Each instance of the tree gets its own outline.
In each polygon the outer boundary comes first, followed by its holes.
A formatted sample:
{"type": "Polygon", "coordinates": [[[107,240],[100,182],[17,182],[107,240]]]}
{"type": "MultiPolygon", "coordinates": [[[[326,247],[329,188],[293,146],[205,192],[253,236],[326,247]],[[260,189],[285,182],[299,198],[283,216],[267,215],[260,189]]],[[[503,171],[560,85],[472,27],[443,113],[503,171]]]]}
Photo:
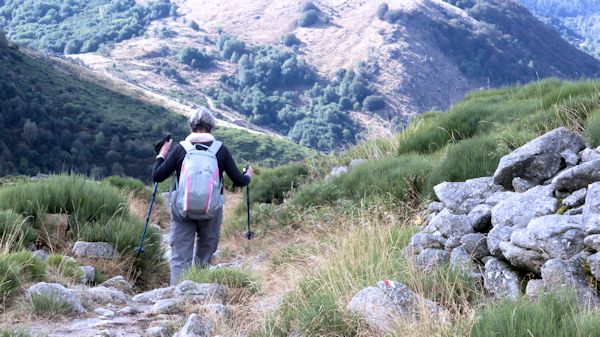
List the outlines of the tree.
{"type": "Polygon", "coordinates": [[[24,124],[23,129],[23,137],[28,144],[33,144],[38,137],[38,131],[37,124],[29,119],[27,119],[24,124]]]}
{"type": "Polygon", "coordinates": [[[212,65],[212,58],[205,52],[192,47],[185,47],[178,52],[177,56],[178,62],[189,65],[197,69],[206,68],[212,65]]]}
{"type": "Polygon", "coordinates": [[[366,97],[363,103],[363,108],[368,111],[374,111],[382,109],[385,107],[385,102],[381,96],[373,95],[366,97]]]}
{"type": "Polygon", "coordinates": [[[294,33],[288,33],[282,38],[282,42],[285,46],[290,47],[301,44],[301,42],[296,36],[294,33]]]}
{"type": "Polygon", "coordinates": [[[319,22],[319,14],[316,10],[312,9],[311,10],[305,11],[302,13],[298,21],[298,26],[301,27],[310,27],[314,25],[319,22]]]}
{"type": "Polygon", "coordinates": [[[389,9],[389,5],[388,7],[387,3],[381,3],[378,7],[376,13],[377,16],[380,20],[384,20],[385,16],[387,13],[389,9]]]}

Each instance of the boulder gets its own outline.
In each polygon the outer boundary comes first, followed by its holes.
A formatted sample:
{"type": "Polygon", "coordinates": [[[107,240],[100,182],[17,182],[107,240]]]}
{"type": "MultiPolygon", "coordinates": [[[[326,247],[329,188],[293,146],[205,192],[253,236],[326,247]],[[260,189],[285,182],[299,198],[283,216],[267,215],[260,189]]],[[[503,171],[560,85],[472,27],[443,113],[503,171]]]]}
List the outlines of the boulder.
{"type": "Polygon", "coordinates": [[[543,280],[539,279],[532,279],[528,281],[526,288],[525,293],[528,299],[536,299],[540,297],[544,292],[544,287],[543,280]]]}
{"type": "Polygon", "coordinates": [[[49,252],[45,250],[35,250],[34,252],[33,250],[32,256],[36,257],[42,260],[46,260],[49,255],[49,252]]]}
{"type": "Polygon", "coordinates": [[[408,245],[412,250],[414,254],[419,254],[424,250],[430,248],[437,249],[441,249],[445,247],[446,239],[440,236],[426,233],[418,233],[413,235],[408,245]]]}
{"type": "Polygon", "coordinates": [[[114,311],[103,308],[96,308],[94,311],[96,314],[104,318],[110,318],[115,316],[115,315],[114,311]]]}
{"type": "Polygon", "coordinates": [[[377,287],[370,287],[363,289],[356,294],[347,305],[347,310],[362,317],[369,326],[384,334],[394,332],[398,327],[400,322],[408,320],[417,321],[430,319],[434,321],[443,322],[448,319],[448,312],[443,308],[434,302],[428,300],[415,293],[403,284],[387,280],[378,283],[377,287]]]}
{"type": "Polygon", "coordinates": [[[448,209],[457,214],[467,214],[476,206],[485,202],[486,199],[496,192],[501,191],[501,187],[494,184],[492,177],[484,177],[482,178],[471,179],[464,182],[444,182],[434,187],[434,190],[437,197],[448,209]]]}
{"type": "Polygon", "coordinates": [[[47,298],[53,300],[69,309],[76,314],[81,314],[86,312],[86,310],[82,305],[80,301],[72,291],[59,284],[42,282],[31,286],[28,290],[28,295],[32,298],[32,302],[35,307],[36,303],[35,298],[38,297],[47,298]]]}
{"type": "Polygon", "coordinates": [[[171,298],[175,296],[175,286],[170,286],[172,287],[160,288],[151,290],[134,296],[132,300],[139,303],[154,303],[159,300],[167,298],[171,298]]]}
{"type": "Polygon", "coordinates": [[[451,267],[467,272],[471,272],[474,270],[474,266],[472,262],[472,258],[463,246],[460,246],[452,250],[449,261],[451,267]]]}
{"type": "Polygon", "coordinates": [[[153,306],[150,311],[151,313],[156,314],[175,314],[179,313],[183,311],[183,301],[184,300],[180,299],[169,298],[167,299],[158,300],[153,306]]]}
{"type": "Polygon", "coordinates": [[[120,304],[126,304],[129,297],[122,292],[118,290],[101,286],[97,286],[92,288],[80,290],[74,290],[74,292],[81,302],[87,305],[92,306],[97,305],[120,304]]]}
{"type": "Polygon", "coordinates": [[[459,238],[466,234],[474,232],[473,228],[467,215],[460,215],[451,213],[447,208],[431,220],[430,225],[434,226],[444,237],[448,238],[453,237],[457,237],[459,238]]]}
{"type": "Polygon", "coordinates": [[[589,161],[565,170],[552,179],[552,183],[558,191],[565,191],[572,192],[584,188],[592,183],[600,180],[600,159],[589,161]]]}
{"type": "Polygon", "coordinates": [[[581,206],[576,208],[575,208],[565,211],[564,215],[572,216],[573,215],[582,215],[583,213],[583,206],[581,206]]]}
{"type": "Polygon", "coordinates": [[[517,246],[510,242],[500,242],[500,248],[503,256],[515,267],[539,274],[542,266],[548,260],[548,256],[536,250],[530,250],[517,246]]]}
{"type": "Polygon", "coordinates": [[[222,304],[226,301],[227,292],[226,288],[219,284],[202,284],[187,280],[183,280],[175,289],[175,295],[178,297],[192,299],[196,301],[203,302],[218,303],[222,304]]]}
{"type": "Polygon", "coordinates": [[[428,248],[424,250],[417,256],[415,264],[418,269],[425,270],[430,270],[439,266],[446,264],[449,260],[449,254],[446,250],[428,248]]]}
{"type": "Polygon", "coordinates": [[[526,180],[519,177],[517,177],[513,179],[512,183],[513,189],[515,192],[522,193],[536,186],[537,186],[537,184],[531,181],[526,180]]]}
{"type": "Polygon", "coordinates": [[[568,290],[575,289],[579,304],[586,308],[592,308],[597,307],[600,302],[595,290],[591,290],[588,286],[585,273],[582,267],[574,264],[569,261],[560,259],[552,259],[547,261],[541,269],[541,274],[545,290],[554,292],[562,290],[568,290]]]}
{"type": "Polygon", "coordinates": [[[501,158],[500,162],[494,175],[494,182],[502,186],[507,189],[512,188],[512,182],[514,178],[518,177],[526,180],[538,185],[551,178],[568,163],[575,165],[580,151],[585,147],[585,141],[580,135],[563,127],[561,127],[545,134],[533,140],[507,155],[501,158]]]}
{"type": "Polygon", "coordinates": [[[215,329],[214,324],[211,320],[203,316],[196,314],[191,314],[187,320],[184,326],[179,332],[174,335],[174,337],[212,337],[215,329]]]}
{"type": "Polygon", "coordinates": [[[517,299],[521,294],[520,286],[521,278],[518,272],[505,263],[495,258],[489,258],[485,264],[484,273],[484,287],[490,294],[496,298],[510,298],[517,299]]]}
{"type": "Polygon", "coordinates": [[[111,244],[106,242],[91,242],[77,241],[73,247],[72,251],[75,256],[81,258],[104,259],[112,259],[120,256],[119,255],[111,244]]]}
{"type": "Polygon", "coordinates": [[[595,253],[587,258],[587,263],[589,266],[591,273],[596,279],[596,280],[600,281],[600,253],[595,253]]]}
{"type": "Polygon", "coordinates": [[[583,205],[584,204],[587,192],[587,188],[583,188],[574,192],[569,196],[562,201],[562,204],[570,208],[578,207],[583,205]]]}
{"type": "Polygon", "coordinates": [[[92,266],[81,266],[80,269],[83,273],[83,274],[80,280],[82,284],[83,283],[86,284],[94,282],[96,278],[96,272],[94,267],[92,266]]]}
{"type": "Polygon", "coordinates": [[[491,255],[490,254],[487,247],[487,239],[486,235],[479,233],[471,233],[473,234],[468,234],[462,237],[460,240],[461,243],[464,248],[469,256],[474,259],[480,260],[487,256],[491,255]]]}
{"type": "Polygon", "coordinates": [[[517,246],[527,249],[537,251],[546,255],[550,258],[557,258],[568,259],[584,249],[584,243],[585,233],[581,215],[568,216],[564,215],[546,215],[532,220],[526,228],[516,230],[511,236],[511,243],[517,246]]]}
{"type": "Polygon", "coordinates": [[[553,197],[553,190],[552,186],[538,186],[523,193],[518,193],[514,194],[507,199],[498,203],[492,210],[492,223],[493,227],[488,234],[488,248],[492,255],[502,258],[500,246],[500,242],[508,242],[513,232],[518,229],[526,227],[530,220],[545,215],[554,214],[558,206],[558,200],[553,197]]]}
{"type": "Polygon", "coordinates": [[[146,329],[146,335],[149,337],[170,337],[169,330],[167,326],[153,326],[146,329]]]}
{"type": "Polygon", "coordinates": [[[117,311],[117,314],[122,315],[134,315],[140,313],[140,311],[138,308],[130,306],[126,306],[121,309],[117,311]]]}
{"type": "Polygon", "coordinates": [[[589,249],[595,252],[599,252],[600,250],[600,234],[594,234],[586,237],[585,237],[584,241],[584,245],[589,249]]]}
{"type": "Polygon", "coordinates": [[[553,197],[553,186],[538,186],[523,193],[513,194],[512,196],[500,202],[492,208],[492,225],[495,227],[499,226],[514,227],[525,227],[531,219],[554,213],[558,207],[558,200],[553,197]]]}
{"type": "Polygon", "coordinates": [[[349,162],[348,166],[351,168],[364,163],[368,161],[365,159],[353,159],[349,162]]]}
{"type": "Polygon", "coordinates": [[[596,182],[588,186],[588,190],[587,192],[583,210],[583,222],[586,228],[586,234],[590,235],[593,234],[600,234],[600,182],[596,182]]]}
{"type": "Polygon", "coordinates": [[[429,203],[427,210],[428,213],[438,213],[442,211],[445,207],[443,203],[441,202],[434,202],[436,201],[429,203]]]}
{"type": "Polygon", "coordinates": [[[130,295],[133,291],[133,287],[123,276],[119,275],[111,278],[102,283],[101,286],[103,286],[109,288],[113,288],[121,291],[125,293],[130,293],[130,295]]]}
{"type": "Polygon", "coordinates": [[[482,204],[474,207],[468,215],[468,218],[474,230],[477,232],[487,233],[492,227],[491,219],[492,215],[492,207],[486,204],[482,204]]]}
{"type": "Polygon", "coordinates": [[[338,166],[340,167],[336,167],[332,168],[331,173],[330,171],[329,177],[336,177],[344,173],[345,173],[349,172],[349,168],[346,166],[338,166]]]}
{"type": "Polygon", "coordinates": [[[488,205],[492,207],[505,200],[513,196],[514,195],[519,194],[514,192],[508,191],[500,191],[502,192],[497,192],[493,194],[488,198],[486,199],[485,204],[488,205]]]}
{"type": "Polygon", "coordinates": [[[585,148],[581,153],[581,162],[583,162],[583,163],[595,160],[600,159],[600,153],[595,149],[585,148]]]}

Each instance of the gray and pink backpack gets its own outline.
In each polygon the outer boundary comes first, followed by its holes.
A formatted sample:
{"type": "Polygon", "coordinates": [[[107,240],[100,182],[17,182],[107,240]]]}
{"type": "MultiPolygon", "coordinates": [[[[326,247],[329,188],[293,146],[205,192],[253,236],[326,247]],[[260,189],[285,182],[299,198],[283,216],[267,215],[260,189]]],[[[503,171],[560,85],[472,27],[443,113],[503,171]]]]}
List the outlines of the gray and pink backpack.
{"type": "Polygon", "coordinates": [[[181,141],[180,143],[186,151],[186,155],[183,160],[182,164],[175,198],[172,205],[183,219],[202,220],[212,219],[215,215],[218,209],[222,207],[221,192],[222,185],[220,177],[218,163],[216,155],[223,143],[215,140],[209,147],[202,144],[193,144],[189,141],[181,141]]]}

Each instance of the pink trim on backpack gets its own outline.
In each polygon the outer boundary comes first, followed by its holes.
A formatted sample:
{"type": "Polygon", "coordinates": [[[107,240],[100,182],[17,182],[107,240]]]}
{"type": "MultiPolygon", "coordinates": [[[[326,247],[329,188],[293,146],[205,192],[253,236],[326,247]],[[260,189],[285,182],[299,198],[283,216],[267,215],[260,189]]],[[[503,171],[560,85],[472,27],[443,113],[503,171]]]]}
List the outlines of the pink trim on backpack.
{"type": "Polygon", "coordinates": [[[209,209],[212,196],[212,193],[214,182],[218,177],[219,173],[219,169],[215,170],[208,182],[209,183],[208,190],[208,197],[205,205],[205,209],[204,214],[208,214],[208,211],[209,209]]]}
{"type": "Polygon", "coordinates": [[[180,176],[181,177],[185,177],[186,181],[186,191],[184,195],[184,198],[183,203],[184,209],[182,210],[187,211],[189,208],[189,194],[190,178],[188,174],[187,176],[187,167],[184,165],[182,165],[180,176]]]}

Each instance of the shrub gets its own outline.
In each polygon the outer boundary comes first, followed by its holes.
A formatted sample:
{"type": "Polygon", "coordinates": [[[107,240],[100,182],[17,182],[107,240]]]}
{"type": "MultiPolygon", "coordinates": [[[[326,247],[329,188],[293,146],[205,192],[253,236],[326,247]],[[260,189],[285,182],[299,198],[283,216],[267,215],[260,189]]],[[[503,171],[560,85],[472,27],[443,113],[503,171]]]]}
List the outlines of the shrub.
{"type": "Polygon", "coordinates": [[[11,292],[19,286],[19,279],[15,270],[15,269],[11,268],[9,264],[5,260],[0,259],[0,302],[3,302],[4,298],[5,298],[11,294],[11,292]]]}
{"type": "Polygon", "coordinates": [[[478,318],[473,327],[470,335],[474,337],[495,335],[500,336],[541,336],[556,337],[563,336],[586,337],[597,335],[597,328],[600,323],[600,315],[594,312],[586,313],[579,309],[574,291],[565,293],[547,294],[538,299],[533,301],[523,298],[515,300],[504,300],[498,303],[493,303],[485,307],[477,314],[478,318]]]}
{"type": "Polygon", "coordinates": [[[300,12],[305,12],[311,10],[319,11],[319,8],[311,1],[305,1],[300,7],[300,12]]]}
{"type": "Polygon", "coordinates": [[[30,332],[26,329],[22,328],[6,328],[0,327],[0,337],[31,337],[31,336],[30,332]]]}
{"type": "Polygon", "coordinates": [[[428,180],[428,192],[433,192],[433,186],[445,181],[458,182],[469,179],[492,175],[497,167],[501,156],[506,153],[498,153],[498,141],[495,137],[487,135],[482,135],[453,144],[449,145],[438,166],[434,168],[428,180]]]}
{"type": "Polygon", "coordinates": [[[318,23],[319,21],[319,15],[318,11],[317,11],[313,9],[302,12],[302,13],[298,21],[298,26],[301,27],[310,27],[318,23]]]}
{"type": "Polygon", "coordinates": [[[42,317],[50,318],[75,315],[72,305],[65,299],[49,295],[35,294],[31,294],[31,300],[32,304],[34,313],[39,316],[42,317]]]}
{"type": "Polygon", "coordinates": [[[385,107],[385,102],[383,98],[380,96],[372,95],[366,97],[363,102],[363,108],[368,111],[374,111],[382,109],[385,107]]]}
{"type": "Polygon", "coordinates": [[[30,227],[28,221],[26,220],[20,215],[11,210],[0,210],[0,246],[7,246],[10,248],[17,248],[35,240],[37,236],[36,231],[30,227]]]}
{"type": "Polygon", "coordinates": [[[308,175],[308,169],[305,164],[295,163],[276,167],[276,168],[262,171],[260,175],[257,175],[251,184],[251,201],[261,203],[281,203],[287,195],[289,191],[297,187],[305,181],[308,175]]]}
{"type": "Polygon", "coordinates": [[[196,31],[199,31],[200,29],[200,28],[197,22],[193,20],[192,19],[189,23],[189,27],[196,31]]]}
{"type": "Polygon", "coordinates": [[[600,109],[592,112],[588,118],[586,124],[586,130],[587,134],[590,139],[593,146],[600,146],[600,109]]]}
{"type": "Polygon", "coordinates": [[[105,178],[102,182],[109,185],[117,188],[124,191],[134,193],[137,197],[144,198],[150,198],[151,192],[149,189],[141,180],[129,177],[114,176],[110,176],[105,178]]]}
{"type": "Polygon", "coordinates": [[[301,44],[301,42],[296,36],[294,33],[288,33],[282,38],[282,42],[285,46],[290,47],[301,44]]]}
{"type": "Polygon", "coordinates": [[[189,65],[197,69],[201,69],[209,67],[212,65],[212,59],[210,55],[205,52],[192,47],[185,47],[178,52],[177,57],[179,62],[183,64],[189,65]]]}
{"type": "Polygon", "coordinates": [[[2,260],[12,268],[19,277],[21,282],[38,281],[42,280],[46,274],[46,263],[42,260],[40,258],[34,257],[31,251],[20,251],[22,252],[9,253],[0,255],[0,260],[2,260]]]}
{"type": "Polygon", "coordinates": [[[229,268],[203,269],[192,267],[182,274],[182,275],[178,281],[189,280],[199,283],[217,283],[230,288],[241,289],[246,289],[254,293],[259,290],[259,286],[257,278],[251,273],[245,270],[229,268]]]}
{"type": "Polygon", "coordinates": [[[384,20],[385,16],[389,10],[389,7],[387,3],[381,3],[378,7],[376,13],[376,15],[380,20],[384,20]]]}
{"type": "Polygon", "coordinates": [[[46,261],[47,265],[52,269],[52,272],[59,276],[66,278],[72,281],[78,281],[84,276],[84,272],[80,268],[79,264],[72,258],[61,255],[56,254],[52,254],[48,256],[46,261]]]}

